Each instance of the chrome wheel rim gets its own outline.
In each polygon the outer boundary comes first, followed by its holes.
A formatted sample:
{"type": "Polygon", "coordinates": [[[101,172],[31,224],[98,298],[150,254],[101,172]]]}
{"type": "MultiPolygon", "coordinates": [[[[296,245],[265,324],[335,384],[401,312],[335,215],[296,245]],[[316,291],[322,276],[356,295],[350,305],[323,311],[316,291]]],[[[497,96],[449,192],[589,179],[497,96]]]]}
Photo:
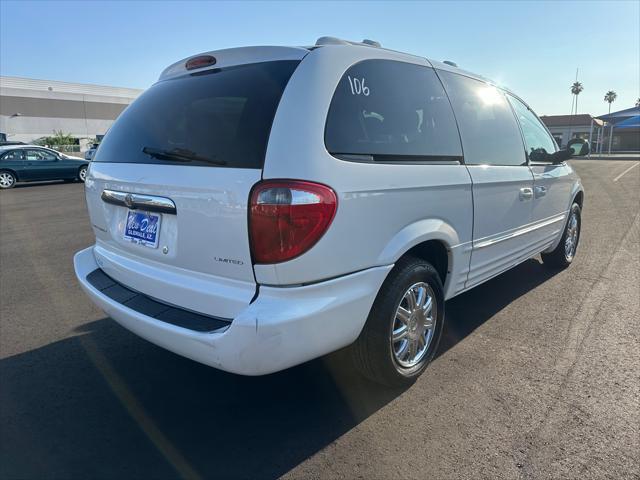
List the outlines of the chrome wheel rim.
{"type": "Polygon", "coordinates": [[[13,176],[11,174],[2,172],[4,173],[0,173],[0,184],[3,188],[7,188],[12,186],[14,184],[15,180],[13,176]]]}
{"type": "Polygon", "coordinates": [[[81,168],[79,172],[79,179],[84,182],[86,177],[86,173],[87,171],[86,167],[82,168],[81,168]]]}
{"type": "Polygon", "coordinates": [[[565,256],[568,261],[572,260],[574,256],[576,251],[579,231],[579,224],[578,217],[576,212],[572,212],[572,213],[567,224],[565,243],[564,247],[565,249],[565,256]]]}
{"type": "Polygon", "coordinates": [[[391,346],[394,359],[401,368],[412,368],[423,360],[428,350],[434,336],[437,314],[437,308],[434,291],[427,283],[419,282],[408,288],[398,306],[393,319],[391,333],[391,346]]]}

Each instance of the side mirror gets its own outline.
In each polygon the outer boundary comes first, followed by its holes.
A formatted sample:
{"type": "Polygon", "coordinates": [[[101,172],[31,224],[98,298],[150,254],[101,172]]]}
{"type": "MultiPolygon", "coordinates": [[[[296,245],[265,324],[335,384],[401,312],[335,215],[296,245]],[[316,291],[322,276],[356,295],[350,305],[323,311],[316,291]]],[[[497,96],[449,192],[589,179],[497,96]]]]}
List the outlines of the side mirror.
{"type": "Polygon", "coordinates": [[[573,155],[572,150],[569,149],[559,150],[551,154],[541,147],[540,149],[535,149],[529,152],[529,157],[532,162],[538,163],[542,163],[559,164],[568,159],[573,155]]]}
{"type": "Polygon", "coordinates": [[[590,146],[588,141],[583,139],[575,138],[568,141],[567,149],[572,151],[571,156],[582,156],[587,155],[590,151],[590,146]]]}

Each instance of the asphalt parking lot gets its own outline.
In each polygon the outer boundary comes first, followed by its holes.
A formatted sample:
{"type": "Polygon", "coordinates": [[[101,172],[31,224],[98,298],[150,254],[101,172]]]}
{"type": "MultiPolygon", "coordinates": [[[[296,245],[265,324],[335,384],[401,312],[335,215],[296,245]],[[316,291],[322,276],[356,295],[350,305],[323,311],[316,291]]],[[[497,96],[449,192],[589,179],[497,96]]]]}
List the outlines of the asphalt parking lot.
{"type": "Polygon", "coordinates": [[[415,385],[405,390],[383,390],[344,371],[341,353],[266,377],[248,378],[222,373],[167,352],[124,330],[92,305],[77,286],[72,267],[73,253],[93,243],[80,183],[25,185],[0,193],[0,478],[277,478],[527,478],[584,478],[640,479],[640,166],[620,176],[633,161],[574,161],[586,189],[582,237],[576,261],[566,272],[552,272],[535,259],[447,303],[447,326],[437,359],[415,385]]]}

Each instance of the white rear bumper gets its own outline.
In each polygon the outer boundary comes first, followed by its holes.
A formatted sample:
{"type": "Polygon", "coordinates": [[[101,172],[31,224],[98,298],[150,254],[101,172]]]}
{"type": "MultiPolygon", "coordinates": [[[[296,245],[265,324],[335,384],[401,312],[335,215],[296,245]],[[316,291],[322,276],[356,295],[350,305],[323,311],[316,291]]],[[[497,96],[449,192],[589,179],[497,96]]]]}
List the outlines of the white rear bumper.
{"type": "Polygon", "coordinates": [[[245,375],[262,375],[288,368],[339,349],[355,341],[365,322],[379,288],[393,265],[373,268],[335,279],[306,286],[281,288],[261,286],[257,299],[236,316],[230,326],[223,332],[209,333],[198,332],[170,324],[142,314],[111,299],[92,286],[86,279],[87,275],[98,268],[93,252],[93,246],[77,253],[73,259],[76,275],[82,287],[92,300],[113,319],[136,334],[175,353],[222,370],[245,375]]]}

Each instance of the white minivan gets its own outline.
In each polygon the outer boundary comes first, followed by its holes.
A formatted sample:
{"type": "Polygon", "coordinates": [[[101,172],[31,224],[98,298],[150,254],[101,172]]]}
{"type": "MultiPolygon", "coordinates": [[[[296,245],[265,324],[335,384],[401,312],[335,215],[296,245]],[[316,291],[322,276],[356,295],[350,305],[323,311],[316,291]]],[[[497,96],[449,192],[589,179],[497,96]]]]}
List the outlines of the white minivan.
{"type": "Polygon", "coordinates": [[[74,255],[76,277],[91,299],[121,325],[159,346],[216,368],[249,376],[275,372],[349,346],[355,366],[371,379],[392,386],[415,381],[435,355],[445,319],[445,301],[541,253],[544,262],[556,268],[571,264],[580,238],[583,189],[576,173],[564,162],[574,150],[559,151],[551,135],[531,109],[513,93],[455,66],[381,48],[375,41],[351,42],[323,36],[313,47],[256,47],[221,50],[191,57],[169,66],[155,83],[122,113],[103,140],[86,177],[86,199],[96,243],[74,255]]]}

